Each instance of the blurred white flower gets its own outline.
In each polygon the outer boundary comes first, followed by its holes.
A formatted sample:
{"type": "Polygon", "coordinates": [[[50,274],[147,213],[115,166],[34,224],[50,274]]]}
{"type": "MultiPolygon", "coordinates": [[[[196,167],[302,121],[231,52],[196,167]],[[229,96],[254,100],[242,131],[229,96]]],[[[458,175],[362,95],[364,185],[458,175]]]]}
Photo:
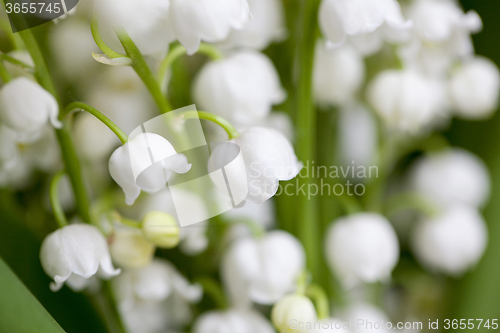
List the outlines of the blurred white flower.
{"type": "Polygon", "coordinates": [[[201,41],[210,42],[221,42],[227,38],[232,29],[243,29],[251,18],[250,10],[248,6],[247,0],[223,0],[215,3],[210,0],[170,0],[170,12],[169,16],[173,31],[176,37],[183,46],[188,50],[188,54],[194,54],[198,49],[201,41]]]}
{"type": "Polygon", "coordinates": [[[399,244],[396,233],[388,220],[383,216],[372,213],[361,213],[335,220],[327,232],[325,248],[327,261],[332,271],[338,276],[345,287],[351,288],[361,282],[372,283],[379,281],[386,281],[390,279],[391,273],[399,260],[399,244]]]}
{"type": "Polygon", "coordinates": [[[410,69],[404,70],[386,70],[377,75],[370,84],[367,91],[367,96],[368,100],[375,111],[383,120],[389,129],[414,134],[418,132],[440,118],[446,117],[448,108],[447,104],[445,88],[437,81],[424,76],[420,73],[410,69]]]}
{"type": "Polygon", "coordinates": [[[367,110],[365,106],[361,104],[354,104],[340,110],[337,128],[338,134],[338,151],[340,162],[345,166],[361,166],[368,167],[373,163],[376,156],[378,144],[378,133],[376,120],[373,114],[367,110]]]}
{"type": "Polygon", "coordinates": [[[177,270],[171,263],[163,259],[155,259],[151,264],[141,269],[133,270],[124,270],[121,275],[113,280],[113,288],[117,296],[118,307],[127,326],[132,333],[154,333],[187,324],[192,317],[192,312],[189,304],[200,301],[203,293],[201,286],[189,283],[177,270]]]}
{"type": "MultiPolygon", "coordinates": [[[[4,62],[4,65],[9,73],[10,73],[12,77],[16,77],[23,76],[27,77],[33,80],[35,80],[33,71],[23,68],[15,64],[8,62],[4,62]]],[[[14,50],[6,54],[11,57],[24,63],[32,67],[35,66],[31,56],[27,50],[14,50]]]]}
{"type": "Polygon", "coordinates": [[[297,323],[313,323],[317,321],[317,316],[315,308],[311,300],[305,296],[294,294],[286,296],[277,302],[274,306],[271,313],[271,318],[274,325],[280,333],[308,333],[309,329],[300,329],[298,326],[294,328],[291,324],[294,320],[297,323]]]}
{"type": "Polygon", "coordinates": [[[124,227],[115,227],[114,233],[111,236],[109,248],[112,259],[120,267],[131,269],[142,268],[148,266],[154,258],[155,246],[144,237],[139,229],[124,227]]]}
{"type": "Polygon", "coordinates": [[[54,97],[37,83],[25,77],[18,77],[7,83],[0,89],[0,119],[4,125],[9,127],[17,132],[20,140],[32,140],[37,137],[45,126],[49,121],[55,128],[60,128],[63,124],[58,120],[59,110],[58,103],[54,97]]]}
{"type": "MultiPolygon", "coordinates": [[[[206,250],[208,246],[208,239],[206,233],[207,223],[198,223],[196,224],[180,228],[180,235],[181,239],[180,248],[183,253],[189,255],[196,255],[206,250]]],[[[170,189],[165,189],[149,195],[143,199],[143,206],[141,209],[141,217],[152,211],[161,211],[176,217],[176,208],[171,194],[170,189]]],[[[192,210],[204,215],[205,216],[209,215],[205,204],[201,198],[196,193],[187,191],[180,189],[176,189],[176,195],[182,198],[178,201],[189,202],[192,210]]],[[[176,222],[179,226],[179,221],[176,222]]]]}
{"type": "Polygon", "coordinates": [[[228,211],[221,215],[224,218],[234,221],[247,219],[253,221],[264,228],[268,229],[274,226],[275,216],[274,218],[275,210],[274,204],[272,200],[268,200],[261,203],[256,203],[248,201],[241,207],[237,207],[228,211]]]}
{"type": "Polygon", "coordinates": [[[454,276],[460,276],[469,269],[475,266],[484,253],[487,243],[488,234],[486,224],[483,218],[479,213],[476,208],[472,208],[465,205],[456,205],[448,208],[438,217],[421,221],[412,235],[412,242],[413,252],[421,263],[425,267],[433,271],[440,272],[454,276]]]}
{"type": "Polygon", "coordinates": [[[271,112],[272,105],[282,103],[287,96],[281,85],[279,76],[270,59],[263,54],[249,50],[237,52],[224,59],[208,63],[199,73],[193,87],[193,96],[198,106],[203,110],[219,115],[236,124],[244,124],[251,123],[264,118],[271,112]]]}
{"type": "MultiPolygon", "coordinates": [[[[88,279],[96,274],[100,277],[105,279],[110,278],[119,274],[120,270],[113,267],[105,238],[96,227],[86,224],[72,224],[64,227],[53,232],[46,237],[43,242],[40,251],[40,258],[42,266],[47,275],[54,279],[50,286],[51,290],[55,291],[59,290],[62,286],[73,274],[88,279]]],[[[79,287],[83,287],[80,283],[79,287]]]]}
{"type": "Polygon", "coordinates": [[[301,244],[295,237],[283,231],[273,231],[258,239],[250,238],[237,239],[229,248],[223,258],[221,265],[221,273],[223,281],[234,305],[244,305],[251,301],[262,304],[272,304],[296,288],[296,280],[305,267],[305,253],[301,244]]]}
{"type": "MultiPolygon", "coordinates": [[[[224,144],[216,146],[211,155],[209,161],[209,170],[217,170],[224,167],[228,178],[231,182],[233,192],[243,193],[248,188],[248,195],[245,199],[259,203],[264,202],[276,194],[280,180],[289,180],[297,176],[302,166],[298,159],[290,142],[278,131],[271,129],[259,127],[254,127],[242,133],[237,138],[232,141],[240,147],[245,166],[230,164],[228,160],[233,156],[227,151],[234,148],[224,144]]],[[[226,184],[219,184],[215,184],[225,189],[226,184]]]]}
{"type": "Polygon", "coordinates": [[[426,197],[432,202],[442,207],[456,204],[463,205],[468,205],[476,207],[481,207],[485,205],[490,195],[491,182],[488,169],[484,162],[471,153],[462,149],[454,148],[444,151],[424,156],[417,160],[410,172],[410,185],[412,189],[426,197]]]}
{"type": "Polygon", "coordinates": [[[375,306],[365,303],[354,303],[342,312],[341,317],[343,321],[353,323],[352,327],[349,328],[352,333],[390,333],[385,324],[391,321],[384,312],[375,306]],[[373,324],[371,325],[367,325],[367,321],[373,324]]]}
{"type": "Polygon", "coordinates": [[[363,83],[365,72],[365,65],[362,56],[353,48],[347,45],[334,50],[327,49],[325,42],[318,42],[316,45],[314,68],[314,92],[317,103],[324,105],[343,105],[352,101],[363,83]]]}
{"type": "Polygon", "coordinates": [[[381,44],[382,39],[391,42],[398,42],[406,40],[409,36],[408,32],[412,25],[411,21],[406,21],[403,16],[399,4],[396,0],[352,0],[348,1],[342,0],[323,0],[320,6],[319,13],[319,21],[322,32],[332,47],[342,46],[348,37],[363,38],[365,44],[368,40],[371,44],[376,43],[367,52],[373,53],[381,44]]]}
{"type": "Polygon", "coordinates": [[[169,43],[173,42],[175,38],[170,27],[169,16],[170,1],[166,0],[145,0],[141,1],[129,0],[102,0],[97,3],[97,9],[100,16],[100,21],[113,26],[123,27],[134,41],[143,54],[164,54],[167,52],[169,43]]]}
{"type": "Polygon", "coordinates": [[[120,141],[110,129],[100,121],[90,114],[85,112],[77,116],[74,122],[74,131],[75,143],[81,156],[90,161],[100,161],[108,159],[110,155],[110,153],[120,145],[120,141]]]}
{"type": "Polygon", "coordinates": [[[109,160],[109,170],[112,177],[119,186],[122,187],[126,197],[126,203],[131,206],[140,194],[141,189],[147,192],[155,192],[164,188],[171,175],[172,171],[179,173],[185,173],[189,171],[191,167],[185,155],[177,153],[171,143],[161,136],[153,133],[141,133],[114,151],[109,160]],[[151,160],[149,153],[153,156],[155,163],[150,166],[151,160]],[[142,171],[136,178],[133,172],[142,171]]]}
{"type": "Polygon", "coordinates": [[[210,311],[203,314],[196,320],[193,329],[193,333],[275,333],[271,325],[266,318],[256,311],[250,310],[233,309],[226,311],[210,311]]]}
{"type": "Polygon", "coordinates": [[[283,3],[279,0],[248,0],[248,4],[252,15],[250,22],[242,30],[232,30],[228,38],[220,45],[225,48],[234,48],[238,47],[249,48],[259,50],[263,50],[274,41],[279,41],[284,37],[286,30],[283,3]]]}
{"type": "Polygon", "coordinates": [[[340,319],[335,318],[331,318],[326,321],[324,320],[320,320],[317,324],[317,325],[321,325],[320,328],[316,328],[307,332],[314,333],[350,333],[349,329],[346,327],[350,327],[345,322],[340,320],[340,319]]]}
{"type": "Polygon", "coordinates": [[[479,119],[488,118],[497,109],[500,89],[500,73],[498,68],[495,63],[488,59],[483,57],[477,57],[466,62],[452,73],[449,85],[452,103],[456,113],[460,117],[466,119],[479,119]]]}

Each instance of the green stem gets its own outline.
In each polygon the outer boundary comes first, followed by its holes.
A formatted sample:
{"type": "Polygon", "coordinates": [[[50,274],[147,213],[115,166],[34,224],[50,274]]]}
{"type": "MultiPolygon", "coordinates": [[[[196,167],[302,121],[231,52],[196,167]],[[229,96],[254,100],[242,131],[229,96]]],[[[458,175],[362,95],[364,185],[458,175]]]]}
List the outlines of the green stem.
{"type": "Polygon", "coordinates": [[[230,140],[238,137],[239,133],[230,122],[223,118],[214,114],[208,112],[202,111],[186,111],[181,114],[181,117],[186,120],[191,119],[202,119],[210,121],[220,126],[225,130],[228,135],[230,140]]]}
{"type": "Polygon", "coordinates": [[[104,124],[112,131],[113,131],[123,144],[128,143],[128,137],[116,124],[103,114],[96,109],[84,103],[80,102],[72,102],[65,108],[64,113],[61,117],[65,117],[73,112],[73,111],[80,110],[86,111],[94,116],[104,124]]]}
{"type": "Polygon", "coordinates": [[[307,289],[308,283],[308,276],[309,274],[307,270],[305,269],[304,269],[297,278],[297,289],[295,293],[299,295],[305,295],[307,289]]]}
{"type": "Polygon", "coordinates": [[[132,60],[132,66],[147,87],[160,110],[162,114],[166,113],[172,110],[171,105],[163,95],[154,75],[136,45],[127,33],[122,29],[116,32],[118,37],[124,48],[127,54],[132,60]]]}
{"type": "MultiPolygon", "coordinates": [[[[177,45],[171,49],[167,55],[161,63],[158,70],[157,79],[159,84],[162,85],[165,81],[166,76],[173,63],[183,55],[187,54],[187,50],[181,45],[177,45]]],[[[218,60],[223,57],[222,53],[214,46],[210,44],[205,43],[201,43],[198,52],[204,54],[213,60],[218,60]]]]}
{"type": "Polygon", "coordinates": [[[306,296],[313,300],[314,304],[315,304],[319,320],[326,319],[330,317],[330,308],[329,301],[328,297],[326,293],[319,285],[312,284],[307,287],[306,292],[306,296]]]}
{"type": "Polygon", "coordinates": [[[392,216],[397,213],[402,211],[409,210],[416,210],[424,214],[430,218],[434,217],[440,213],[438,207],[425,197],[420,194],[416,193],[403,193],[395,195],[387,200],[386,207],[387,216],[392,216]]]}
{"type": "Polygon", "coordinates": [[[91,21],[91,32],[94,40],[97,45],[105,54],[111,58],[119,58],[128,57],[113,50],[105,43],[100,34],[99,29],[98,17],[94,14],[91,21]]]}
{"type": "Polygon", "coordinates": [[[110,214],[111,218],[127,226],[134,228],[142,228],[142,222],[126,218],[125,218],[115,211],[110,214]]]}
{"type": "Polygon", "coordinates": [[[7,54],[2,54],[1,53],[0,58],[13,64],[21,67],[25,69],[28,69],[34,71],[34,68],[31,66],[17,59],[12,57],[7,54]]]}
{"type": "Polygon", "coordinates": [[[60,171],[52,178],[50,185],[49,193],[50,197],[50,201],[56,222],[57,222],[60,228],[62,228],[68,224],[65,214],[60,204],[59,198],[58,187],[61,178],[65,175],[64,171],[60,171]]]}
{"type": "Polygon", "coordinates": [[[8,83],[12,78],[11,76],[5,67],[2,61],[2,58],[0,58],[0,76],[1,80],[5,83],[8,83]]]}
{"type": "Polygon", "coordinates": [[[195,278],[195,282],[200,284],[203,288],[204,292],[212,298],[218,309],[222,309],[223,310],[229,307],[227,300],[223,291],[219,283],[212,278],[207,276],[203,276],[196,279],[195,278]]]}
{"type": "Polygon", "coordinates": [[[0,29],[4,31],[9,38],[11,39],[13,45],[16,50],[21,50],[25,47],[24,46],[22,39],[17,35],[19,34],[12,33],[12,30],[10,25],[8,21],[1,18],[0,19],[0,29]]]}
{"type": "MultiPolygon", "coordinates": [[[[69,125],[67,121],[63,121],[63,127],[56,131],[57,138],[59,142],[65,166],[66,172],[70,178],[75,197],[78,212],[83,221],[90,222],[90,214],[89,209],[90,207],[89,196],[83,180],[81,166],[77,155],[74,146],[69,125]]],[[[49,71],[37,42],[32,34],[31,29],[20,31],[19,33],[25,44],[35,64],[35,75],[42,86],[48,91],[60,102],[60,99],[51,78],[49,71]]]]}
{"type": "MultiPolygon", "coordinates": [[[[317,23],[319,0],[308,0],[301,2],[302,8],[300,12],[300,23],[298,29],[298,51],[296,60],[298,67],[296,93],[296,121],[297,127],[296,152],[299,160],[305,163],[314,161],[316,145],[316,113],[312,96],[312,80],[315,44],[319,33],[317,23]]],[[[312,274],[315,278],[320,275],[321,265],[319,258],[321,258],[319,231],[319,220],[317,202],[316,198],[310,198],[306,195],[298,196],[295,233],[301,239],[307,254],[307,262],[312,274]]],[[[314,180],[309,178],[299,178],[299,186],[303,186],[307,190],[314,180]]]]}
{"type": "MultiPolygon", "coordinates": [[[[109,310],[114,323],[114,331],[121,333],[127,333],[127,329],[126,329],[120,314],[118,310],[118,306],[116,300],[110,281],[103,281],[102,286],[103,292],[109,305],[109,310]]],[[[107,318],[109,319],[109,315],[107,318]]]]}
{"type": "Polygon", "coordinates": [[[362,207],[358,201],[355,197],[344,194],[342,195],[337,197],[339,202],[342,206],[345,213],[349,215],[359,213],[362,211],[362,207]]]}

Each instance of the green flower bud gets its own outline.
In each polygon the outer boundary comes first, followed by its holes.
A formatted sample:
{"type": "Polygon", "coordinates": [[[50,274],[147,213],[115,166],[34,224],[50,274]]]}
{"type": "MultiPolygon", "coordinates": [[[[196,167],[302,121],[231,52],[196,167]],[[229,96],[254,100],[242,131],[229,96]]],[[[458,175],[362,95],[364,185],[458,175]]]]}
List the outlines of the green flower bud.
{"type": "Polygon", "coordinates": [[[154,211],[147,214],[142,221],[142,227],[144,236],[152,243],[161,248],[173,248],[178,245],[180,238],[180,230],[173,216],[164,212],[154,211]]]}

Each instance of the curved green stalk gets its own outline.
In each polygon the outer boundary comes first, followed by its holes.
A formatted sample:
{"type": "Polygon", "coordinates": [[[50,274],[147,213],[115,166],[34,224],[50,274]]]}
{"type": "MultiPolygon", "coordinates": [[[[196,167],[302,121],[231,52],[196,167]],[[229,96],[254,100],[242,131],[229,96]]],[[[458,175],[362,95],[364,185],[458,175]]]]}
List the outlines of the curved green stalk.
{"type": "MultiPolygon", "coordinates": [[[[177,45],[169,51],[167,55],[161,63],[158,70],[157,79],[160,85],[163,85],[168,71],[176,60],[187,53],[186,48],[181,45],[177,45]]],[[[214,46],[210,44],[205,43],[201,43],[198,52],[204,54],[213,60],[218,60],[223,57],[222,53],[214,46]]]]}
{"type": "Polygon", "coordinates": [[[228,135],[230,140],[238,137],[239,133],[230,122],[223,118],[214,114],[208,112],[202,111],[186,111],[181,114],[182,118],[187,120],[190,119],[202,119],[210,121],[220,126],[225,130],[228,135]]]}
{"type": "Polygon", "coordinates": [[[64,117],[76,110],[82,110],[88,112],[94,116],[104,124],[112,131],[113,131],[120,140],[122,144],[128,143],[128,137],[116,124],[103,114],[96,109],[84,103],[80,102],[71,103],[65,108],[63,116],[64,117]]]}
{"type": "Polygon", "coordinates": [[[5,67],[2,61],[2,58],[0,58],[0,78],[4,83],[8,83],[12,79],[9,73],[5,67]]]}
{"type": "Polygon", "coordinates": [[[1,53],[0,58],[13,64],[21,67],[25,69],[28,69],[34,71],[34,68],[31,66],[17,59],[12,57],[7,54],[2,54],[1,53]]]}
{"type": "Polygon", "coordinates": [[[61,228],[69,224],[66,218],[65,214],[61,206],[59,199],[58,186],[61,179],[65,174],[64,171],[59,171],[52,179],[50,185],[49,193],[50,201],[54,215],[55,219],[59,226],[61,228]]]}
{"type": "MultiPolygon", "coordinates": [[[[83,180],[82,172],[80,162],[75,150],[69,124],[67,121],[63,121],[63,128],[56,130],[57,137],[61,150],[66,172],[70,178],[76,202],[77,210],[83,221],[90,223],[90,205],[89,196],[83,180]]],[[[30,29],[18,32],[25,44],[35,64],[35,74],[40,84],[58,100],[60,105],[60,99],[51,77],[43,55],[30,29]]]]}
{"type": "Polygon", "coordinates": [[[424,196],[418,193],[404,193],[400,194],[397,194],[387,200],[386,207],[386,215],[390,217],[397,213],[401,211],[412,209],[420,212],[430,218],[434,217],[439,214],[439,208],[424,196]]]}
{"type": "Polygon", "coordinates": [[[213,278],[206,276],[196,278],[194,282],[199,284],[203,287],[204,293],[209,295],[217,306],[217,308],[223,310],[229,308],[228,303],[224,293],[220,285],[213,278]]]}
{"type": "Polygon", "coordinates": [[[113,50],[108,46],[107,45],[102,38],[99,31],[99,25],[97,16],[94,14],[91,21],[91,32],[94,40],[97,45],[105,54],[111,58],[119,58],[128,57],[125,55],[123,55],[113,50]]]}
{"type": "Polygon", "coordinates": [[[306,296],[313,300],[315,305],[319,320],[326,319],[330,317],[330,308],[329,301],[328,297],[326,293],[319,285],[312,284],[307,287],[306,292],[306,296]]]}

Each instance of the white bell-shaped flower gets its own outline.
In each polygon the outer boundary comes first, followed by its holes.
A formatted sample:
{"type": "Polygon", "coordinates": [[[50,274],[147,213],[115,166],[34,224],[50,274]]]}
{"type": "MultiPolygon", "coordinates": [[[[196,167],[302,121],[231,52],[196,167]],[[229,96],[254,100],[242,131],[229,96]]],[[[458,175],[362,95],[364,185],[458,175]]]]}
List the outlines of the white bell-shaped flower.
{"type": "Polygon", "coordinates": [[[251,123],[264,118],[269,114],[274,104],[278,104],[284,101],[286,94],[281,85],[278,73],[270,59],[259,52],[246,50],[235,53],[224,59],[208,63],[199,73],[193,88],[194,99],[199,107],[204,110],[221,116],[234,123],[239,124],[251,123]]]}
{"type": "Polygon", "coordinates": [[[145,267],[149,265],[153,259],[154,254],[156,247],[146,239],[139,229],[124,227],[116,227],[112,235],[109,247],[111,256],[114,262],[120,267],[132,269],[145,267]]]}
{"type": "Polygon", "coordinates": [[[40,258],[43,269],[50,277],[54,279],[50,286],[51,290],[55,291],[59,290],[62,286],[73,274],[88,279],[96,274],[100,277],[105,278],[110,278],[119,274],[120,270],[113,267],[105,238],[96,227],[85,224],[72,224],[57,230],[48,235],[43,241],[40,252],[40,258]]]}
{"type": "Polygon", "coordinates": [[[187,162],[185,155],[177,153],[171,143],[160,135],[149,133],[141,133],[114,151],[109,160],[109,170],[112,177],[119,186],[122,187],[126,197],[126,203],[131,206],[140,194],[141,189],[147,192],[156,192],[164,188],[171,175],[172,171],[179,173],[185,173],[189,171],[192,165],[187,162]],[[140,172],[138,175],[133,174],[140,172]]]}
{"type": "Polygon", "coordinates": [[[324,42],[317,42],[316,49],[314,67],[314,92],[317,103],[324,105],[344,105],[349,102],[352,101],[363,83],[365,72],[365,65],[362,56],[353,48],[347,45],[334,50],[329,50],[324,42]]]}
{"type": "Polygon", "coordinates": [[[122,274],[113,280],[113,288],[117,297],[118,307],[127,326],[131,332],[144,333],[153,333],[166,330],[170,327],[185,325],[192,319],[192,312],[189,304],[200,301],[203,293],[201,286],[191,283],[169,262],[163,259],[155,259],[151,264],[141,269],[129,270],[124,270],[122,274]]]}
{"type": "Polygon", "coordinates": [[[309,329],[304,328],[306,323],[313,323],[317,321],[317,314],[314,306],[311,300],[305,296],[294,294],[286,296],[277,302],[274,306],[271,313],[271,318],[274,325],[280,333],[308,333],[309,329]],[[300,322],[302,325],[298,326],[300,322]]]}
{"type": "Polygon", "coordinates": [[[274,329],[267,319],[258,312],[253,310],[232,309],[227,311],[213,311],[202,314],[196,321],[193,328],[193,333],[257,333],[274,333],[274,329]]]}
{"type": "Polygon", "coordinates": [[[347,288],[353,287],[361,282],[372,283],[379,281],[386,281],[390,279],[391,273],[398,261],[400,252],[398,238],[390,222],[383,216],[372,213],[360,213],[336,220],[327,231],[325,248],[327,261],[331,269],[340,279],[347,288]]]}
{"type": "MultiPolygon", "coordinates": [[[[298,161],[293,148],[289,141],[279,132],[272,129],[258,127],[254,127],[242,133],[238,138],[231,140],[240,147],[244,162],[244,166],[237,164],[230,164],[229,160],[232,156],[229,150],[233,149],[233,147],[223,144],[216,147],[213,151],[209,161],[209,170],[217,170],[223,167],[225,171],[232,188],[232,193],[243,193],[249,191],[246,199],[258,203],[265,201],[275,195],[278,189],[280,180],[289,180],[297,176],[303,165],[298,161]]],[[[226,184],[219,184],[215,178],[214,180],[217,186],[225,188],[226,184]]]]}
{"type": "Polygon", "coordinates": [[[59,111],[58,103],[54,97],[37,83],[25,77],[18,77],[4,85],[0,90],[0,119],[3,124],[18,132],[20,138],[30,140],[38,135],[40,131],[49,121],[55,128],[60,128],[62,125],[58,119],[59,111]]]}
{"type": "Polygon", "coordinates": [[[432,202],[442,207],[457,204],[467,205],[477,207],[481,207],[485,205],[490,195],[491,183],[488,169],[484,162],[471,153],[462,149],[454,148],[445,151],[431,154],[422,157],[416,161],[414,166],[410,172],[410,185],[412,189],[426,197],[432,202]]]}
{"type": "Polygon", "coordinates": [[[234,304],[241,305],[252,301],[262,304],[272,304],[296,288],[296,280],[305,267],[305,252],[300,242],[293,236],[283,231],[273,231],[259,239],[245,238],[236,240],[227,251],[221,263],[221,272],[224,283],[234,304]]]}
{"type": "Polygon", "coordinates": [[[353,323],[349,327],[349,331],[355,333],[388,333],[392,331],[388,329],[387,323],[391,321],[388,316],[380,309],[368,303],[355,303],[351,305],[341,313],[341,318],[343,322],[353,323]],[[368,321],[372,325],[367,325],[368,321]]]}
{"type": "Polygon", "coordinates": [[[438,217],[421,221],[412,235],[412,242],[413,252],[416,256],[423,266],[433,271],[440,272],[454,276],[460,276],[469,269],[476,265],[479,260],[482,256],[486,248],[488,236],[487,226],[483,218],[476,209],[463,205],[456,205],[448,208],[438,217]]]}
{"type": "Polygon", "coordinates": [[[98,12],[100,16],[100,21],[111,25],[110,30],[112,26],[123,27],[137,45],[143,54],[162,54],[167,52],[169,43],[173,42],[175,38],[170,26],[169,17],[169,10],[170,4],[169,0],[145,0],[141,1],[127,0],[103,0],[96,3],[98,12]]]}
{"type": "Polygon", "coordinates": [[[469,119],[479,119],[488,118],[497,109],[500,89],[500,73],[498,68],[495,63],[488,59],[483,57],[478,57],[466,62],[454,71],[450,80],[449,87],[453,106],[457,115],[462,118],[469,119]]]}
{"type": "Polygon", "coordinates": [[[430,125],[437,119],[446,117],[447,111],[447,107],[446,92],[439,82],[430,79],[420,74],[419,72],[407,69],[408,70],[390,70],[384,71],[377,75],[370,84],[368,88],[367,95],[368,100],[375,111],[383,120],[389,129],[404,132],[415,133],[419,131],[423,128],[430,125]]]}
{"type": "Polygon", "coordinates": [[[189,54],[194,54],[198,49],[201,41],[210,42],[221,42],[227,38],[232,29],[243,29],[251,18],[250,10],[248,5],[247,0],[225,0],[214,2],[210,0],[170,0],[170,12],[169,17],[173,31],[176,37],[179,41],[187,50],[189,54]]]}
{"type": "Polygon", "coordinates": [[[283,3],[279,0],[248,0],[249,7],[252,14],[252,18],[248,24],[242,30],[232,30],[228,38],[221,45],[225,48],[234,48],[238,47],[262,50],[274,41],[280,40],[284,37],[286,30],[283,3]]]}
{"type": "Polygon", "coordinates": [[[319,13],[319,22],[322,31],[332,47],[337,47],[342,45],[346,41],[347,37],[371,37],[370,34],[380,34],[386,41],[393,42],[404,40],[408,38],[408,31],[412,26],[412,22],[404,20],[399,3],[395,0],[353,0],[349,1],[341,0],[323,0],[320,6],[319,13]]]}

